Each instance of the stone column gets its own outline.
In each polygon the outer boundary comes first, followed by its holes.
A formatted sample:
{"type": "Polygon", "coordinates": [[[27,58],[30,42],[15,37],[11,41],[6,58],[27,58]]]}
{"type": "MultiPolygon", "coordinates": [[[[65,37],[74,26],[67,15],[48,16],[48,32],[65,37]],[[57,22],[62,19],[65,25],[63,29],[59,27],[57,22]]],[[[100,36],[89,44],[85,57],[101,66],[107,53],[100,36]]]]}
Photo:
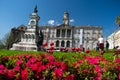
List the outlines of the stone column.
{"type": "Polygon", "coordinates": [[[61,40],[59,40],[59,48],[61,48],[61,40]]]}
{"type": "Polygon", "coordinates": [[[64,40],[65,44],[64,42],[64,46],[66,49],[66,42],[68,41],[64,40]]]}
{"type": "Polygon", "coordinates": [[[72,41],[70,41],[70,47],[72,47],[72,41]]]}
{"type": "Polygon", "coordinates": [[[62,36],[62,29],[60,29],[60,39],[62,36]]]}
{"type": "Polygon", "coordinates": [[[67,39],[67,29],[65,29],[65,36],[67,39]]]}
{"type": "Polygon", "coordinates": [[[71,32],[70,37],[72,37],[72,29],[71,32]]]}

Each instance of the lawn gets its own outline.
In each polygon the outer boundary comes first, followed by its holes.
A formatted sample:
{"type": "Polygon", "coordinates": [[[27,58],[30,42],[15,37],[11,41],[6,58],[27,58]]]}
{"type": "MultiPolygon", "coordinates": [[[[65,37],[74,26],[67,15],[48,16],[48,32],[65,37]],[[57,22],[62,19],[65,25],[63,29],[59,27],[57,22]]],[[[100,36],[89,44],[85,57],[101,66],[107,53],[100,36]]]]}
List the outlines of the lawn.
{"type": "MultiPolygon", "coordinates": [[[[25,51],[11,50],[0,50],[0,55],[4,56],[11,55],[12,56],[22,54],[35,54],[44,53],[46,52],[41,52],[29,51],[25,51]]],[[[78,58],[78,55],[80,59],[80,56],[83,56],[81,55],[86,53],[84,52],[79,52],[81,53],[77,52],[69,52],[70,54],[69,55],[65,52],[60,53],[62,52],[54,52],[53,55],[57,56],[55,57],[63,56],[67,56],[65,57],[69,58],[73,56],[77,56],[78,58]]],[[[108,51],[110,52],[105,52],[103,56],[105,58],[109,60],[113,60],[114,56],[113,55],[114,51],[112,50],[108,51]]],[[[86,55],[92,55],[96,56],[100,55],[100,53],[95,51],[92,51],[88,54],[86,55]]]]}

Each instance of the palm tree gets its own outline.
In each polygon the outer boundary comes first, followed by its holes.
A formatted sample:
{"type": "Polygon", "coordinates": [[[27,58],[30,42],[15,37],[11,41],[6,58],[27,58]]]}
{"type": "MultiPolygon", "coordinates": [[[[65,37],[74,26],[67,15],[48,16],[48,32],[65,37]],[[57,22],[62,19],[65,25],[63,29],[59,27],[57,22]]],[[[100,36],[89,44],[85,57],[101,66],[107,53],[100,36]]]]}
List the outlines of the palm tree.
{"type": "Polygon", "coordinates": [[[120,28],[120,14],[116,19],[116,23],[120,28]]]}

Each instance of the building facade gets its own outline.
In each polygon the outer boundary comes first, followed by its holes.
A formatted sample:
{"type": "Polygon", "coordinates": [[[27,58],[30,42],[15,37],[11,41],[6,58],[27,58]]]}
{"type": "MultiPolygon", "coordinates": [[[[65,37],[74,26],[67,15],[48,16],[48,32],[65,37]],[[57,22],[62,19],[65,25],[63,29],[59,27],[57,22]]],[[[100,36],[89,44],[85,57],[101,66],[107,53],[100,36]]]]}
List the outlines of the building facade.
{"type": "Polygon", "coordinates": [[[112,49],[116,47],[120,47],[120,29],[117,30],[110,35],[109,35],[107,39],[110,45],[110,47],[108,48],[112,49]]]}
{"type": "Polygon", "coordinates": [[[41,30],[44,36],[44,39],[43,44],[46,43],[49,45],[45,48],[49,49],[50,48],[50,44],[52,41],[55,45],[53,46],[58,49],[61,48],[68,48],[77,47],[81,48],[79,47],[86,49],[95,49],[96,47],[96,45],[98,41],[99,36],[102,35],[102,27],[100,26],[74,26],[70,25],[69,14],[68,12],[65,12],[63,16],[63,23],[61,25],[57,26],[40,26],[38,24],[39,18],[40,18],[36,12],[34,11],[30,17],[30,18],[27,29],[26,30],[24,34],[21,38],[21,42],[17,43],[18,44],[13,44],[13,48],[11,49],[15,50],[15,45],[21,44],[19,46],[22,46],[23,49],[21,49],[18,47],[17,50],[26,50],[24,51],[32,50],[36,51],[36,47],[35,38],[36,40],[35,30],[36,26],[39,26],[38,30],[39,30],[39,33],[41,30]]]}

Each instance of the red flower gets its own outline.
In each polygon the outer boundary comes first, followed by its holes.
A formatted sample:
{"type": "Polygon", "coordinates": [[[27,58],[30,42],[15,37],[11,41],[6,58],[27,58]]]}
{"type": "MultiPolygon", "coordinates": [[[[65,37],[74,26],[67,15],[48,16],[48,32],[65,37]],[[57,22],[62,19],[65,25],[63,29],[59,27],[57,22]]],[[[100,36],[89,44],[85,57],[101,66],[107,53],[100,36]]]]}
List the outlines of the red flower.
{"type": "Polygon", "coordinates": [[[55,68],[53,74],[58,78],[60,78],[62,75],[62,69],[60,68],[55,68]]]}
{"type": "Polygon", "coordinates": [[[76,51],[76,48],[72,48],[72,51],[76,51]]]}
{"type": "Polygon", "coordinates": [[[28,73],[29,73],[27,69],[25,69],[21,71],[21,76],[22,80],[28,80],[28,73]]]}
{"type": "Polygon", "coordinates": [[[53,51],[54,49],[54,47],[50,47],[50,50],[53,51]]]}
{"type": "Polygon", "coordinates": [[[100,54],[103,55],[104,53],[104,51],[101,51],[100,54]]]}
{"type": "Polygon", "coordinates": [[[78,52],[81,52],[83,50],[80,48],[76,48],[77,53],[78,52]]]}
{"type": "Polygon", "coordinates": [[[47,42],[42,45],[44,47],[48,46],[47,42]]]}
{"type": "Polygon", "coordinates": [[[118,79],[120,80],[120,72],[118,75],[118,79]]]}
{"type": "Polygon", "coordinates": [[[89,71],[85,69],[85,70],[82,71],[85,73],[87,73],[89,71]]]}
{"type": "Polygon", "coordinates": [[[15,71],[19,71],[20,70],[20,66],[15,66],[14,69],[15,71]]]}
{"type": "Polygon", "coordinates": [[[91,50],[86,50],[86,53],[89,53],[90,51],[91,50]]]}
{"type": "Polygon", "coordinates": [[[16,74],[14,70],[8,70],[8,75],[7,73],[8,77],[9,78],[14,78],[15,74],[16,74]]]}
{"type": "Polygon", "coordinates": [[[74,74],[72,74],[68,76],[64,79],[67,80],[74,80],[74,74]]]}
{"type": "Polygon", "coordinates": [[[62,61],[61,66],[62,70],[66,70],[67,68],[66,64],[63,62],[62,61]]]}
{"type": "Polygon", "coordinates": [[[64,48],[60,48],[60,51],[64,51],[64,48]]]}
{"type": "Polygon", "coordinates": [[[23,62],[24,61],[20,60],[16,62],[17,65],[21,65],[23,62]]]}
{"type": "Polygon", "coordinates": [[[4,65],[0,64],[0,70],[1,70],[5,68],[4,65]]]}
{"type": "Polygon", "coordinates": [[[31,70],[36,71],[38,70],[38,65],[36,64],[32,64],[31,66],[31,70]]]}
{"type": "Polygon", "coordinates": [[[51,41],[50,46],[54,46],[54,43],[52,42],[51,41]]]}
{"type": "Polygon", "coordinates": [[[54,61],[54,57],[55,56],[51,55],[47,57],[51,63],[52,60],[53,61],[54,61]]]}
{"type": "Polygon", "coordinates": [[[65,52],[69,52],[69,49],[67,48],[66,47],[65,52]]]}

